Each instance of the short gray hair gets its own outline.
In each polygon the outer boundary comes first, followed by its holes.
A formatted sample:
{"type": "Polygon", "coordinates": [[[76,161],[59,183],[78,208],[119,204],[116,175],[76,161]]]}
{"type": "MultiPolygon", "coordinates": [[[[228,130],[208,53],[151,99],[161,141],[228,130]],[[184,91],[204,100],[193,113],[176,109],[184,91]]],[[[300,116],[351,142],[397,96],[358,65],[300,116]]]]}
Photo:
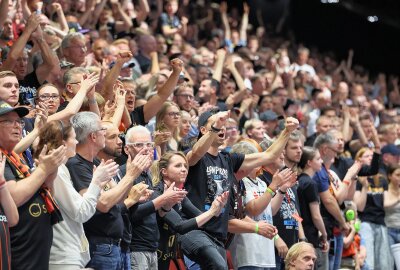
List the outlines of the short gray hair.
{"type": "Polygon", "coordinates": [[[257,153],[259,152],[257,148],[252,144],[250,142],[244,141],[240,141],[242,142],[237,143],[232,146],[232,150],[231,153],[237,153],[246,155],[249,154],[257,153]]]}
{"type": "Polygon", "coordinates": [[[82,67],[75,67],[70,69],[65,72],[63,77],[63,81],[64,87],[67,83],[71,82],[73,76],[79,74],[88,74],[89,72],[88,70],[82,67]]]}
{"type": "Polygon", "coordinates": [[[64,49],[69,47],[72,40],[75,39],[80,39],[84,41],[85,41],[85,38],[83,34],[78,32],[74,32],[74,33],[67,34],[63,39],[61,43],[61,49],[64,49]]]}
{"type": "Polygon", "coordinates": [[[335,130],[331,130],[323,134],[318,135],[314,142],[313,148],[319,149],[322,145],[328,144],[326,145],[332,145],[336,143],[337,141],[336,137],[334,135],[335,130]]]}
{"type": "Polygon", "coordinates": [[[71,120],[71,123],[76,133],[76,139],[79,145],[85,143],[87,138],[89,134],[94,132],[100,129],[100,117],[96,114],[92,112],[84,111],[86,112],[80,112],[73,116],[71,120]]]}
{"type": "Polygon", "coordinates": [[[134,126],[128,130],[125,136],[126,143],[132,143],[132,138],[133,134],[139,133],[143,133],[147,135],[151,136],[151,132],[145,127],[140,125],[136,125],[138,126],[134,126]]]}

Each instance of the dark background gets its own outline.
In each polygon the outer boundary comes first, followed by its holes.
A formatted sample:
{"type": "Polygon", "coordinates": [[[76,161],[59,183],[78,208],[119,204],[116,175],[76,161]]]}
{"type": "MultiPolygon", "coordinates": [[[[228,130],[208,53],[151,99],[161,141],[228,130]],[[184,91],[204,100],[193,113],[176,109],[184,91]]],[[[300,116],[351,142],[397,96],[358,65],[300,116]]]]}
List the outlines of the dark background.
{"type": "MultiPolygon", "coordinates": [[[[354,50],[353,64],[361,64],[369,70],[372,76],[382,71],[389,74],[400,75],[400,0],[341,0],[335,4],[324,4],[319,0],[248,0],[251,7],[250,22],[256,25],[254,10],[259,9],[263,10],[263,19],[266,25],[275,25],[285,10],[289,11],[284,36],[289,28],[293,33],[297,43],[302,43],[308,47],[317,46],[322,52],[333,51],[339,60],[347,58],[349,48],[354,50]],[[366,17],[378,15],[378,22],[370,23],[366,17]]],[[[242,1],[237,0],[231,0],[228,5],[242,6],[242,1]]]]}

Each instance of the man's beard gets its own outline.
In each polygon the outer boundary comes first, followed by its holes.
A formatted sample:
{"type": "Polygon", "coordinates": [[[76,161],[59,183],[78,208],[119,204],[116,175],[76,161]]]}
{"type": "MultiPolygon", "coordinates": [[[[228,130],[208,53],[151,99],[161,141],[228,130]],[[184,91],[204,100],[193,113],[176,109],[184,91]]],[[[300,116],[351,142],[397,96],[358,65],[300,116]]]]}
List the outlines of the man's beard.
{"type": "Polygon", "coordinates": [[[103,152],[107,155],[112,157],[117,158],[121,156],[122,152],[115,150],[112,149],[106,146],[102,149],[102,153],[103,152]]]}

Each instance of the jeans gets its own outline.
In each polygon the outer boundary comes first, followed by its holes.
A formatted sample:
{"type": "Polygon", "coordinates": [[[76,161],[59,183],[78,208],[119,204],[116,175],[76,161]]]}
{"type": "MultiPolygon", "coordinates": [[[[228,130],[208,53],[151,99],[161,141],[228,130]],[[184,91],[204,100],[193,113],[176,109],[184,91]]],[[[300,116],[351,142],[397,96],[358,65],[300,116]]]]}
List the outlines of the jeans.
{"type": "Polygon", "coordinates": [[[89,267],[98,270],[120,270],[122,265],[121,260],[121,251],[119,246],[111,244],[91,244],[89,245],[91,259],[86,267],[89,267]]]}
{"type": "Polygon", "coordinates": [[[389,237],[388,239],[389,241],[389,245],[392,246],[392,245],[400,243],[400,229],[391,228],[387,228],[389,237]]]}
{"type": "Polygon", "coordinates": [[[383,225],[376,224],[368,222],[362,222],[359,234],[365,243],[366,252],[367,254],[366,258],[366,262],[370,270],[380,270],[393,269],[393,259],[389,250],[389,242],[387,228],[383,225]]]}
{"type": "Polygon", "coordinates": [[[137,252],[131,252],[131,269],[134,270],[156,270],[158,269],[158,265],[157,252],[147,252],[139,251],[137,252]]]}
{"type": "Polygon", "coordinates": [[[198,230],[194,230],[178,237],[178,241],[185,256],[192,261],[193,261],[200,265],[201,269],[208,269],[206,270],[216,269],[227,270],[226,251],[223,245],[218,240],[214,239],[206,233],[202,231],[198,230]]]}
{"type": "Polygon", "coordinates": [[[333,249],[333,254],[329,254],[329,269],[332,270],[339,270],[341,262],[342,255],[343,249],[343,236],[344,235],[340,234],[331,239],[331,246],[333,249]]]}
{"type": "Polygon", "coordinates": [[[321,252],[323,251],[319,248],[317,248],[316,251],[317,257],[317,261],[315,262],[314,269],[323,270],[329,270],[329,263],[328,252],[321,252]]]}
{"type": "Polygon", "coordinates": [[[130,252],[129,250],[127,251],[121,251],[121,262],[122,266],[121,267],[122,270],[131,270],[131,263],[130,252]]]}
{"type": "Polygon", "coordinates": [[[278,253],[279,252],[275,251],[275,270],[284,270],[285,268],[284,258],[281,258],[278,253]]]}
{"type": "Polygon", "coordinates": [[[193,261],[188,258],[189,257],[184,256],[184,262],[188,270],[201,270],[200,265],[193,261]]]}

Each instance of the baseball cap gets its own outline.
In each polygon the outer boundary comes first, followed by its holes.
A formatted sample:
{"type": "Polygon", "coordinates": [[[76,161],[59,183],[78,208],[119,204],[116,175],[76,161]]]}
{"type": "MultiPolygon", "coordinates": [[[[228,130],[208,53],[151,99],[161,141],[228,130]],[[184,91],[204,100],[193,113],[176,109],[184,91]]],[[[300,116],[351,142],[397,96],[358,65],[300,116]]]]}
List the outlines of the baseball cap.
{"type": "Polygon", "coordinates": [[[15,111],[21,118],[25,116],[29,113],[29,110],[25,107],[13,107],[6,102],[4,101],[0,101],[0,116],[1,116],[10,112],[15,111]]]}
{"type": "Polygon", "coordinates": [[[384,146],[381,150],[382,155],[387,153],[395,156],[400,156],[400,150],[396,145],[392,144],[388,144],[384,146]]]}
{"type": "Polygon", "coordinates": [[[206,111],[199,116],[198,123],[198,127],[200,127],[205,126],[209,118],[213,115],[219,112],[219,110],[217,109],[211,109],[213,110],[206,111]]]}
{"type": "Polygon", "coordinates": [[[259,119],[262,121],[271,121],[276,120],[278,119],[278,115],[273,111],[271,110],[267,110],[260,114],[259,119]]]}

